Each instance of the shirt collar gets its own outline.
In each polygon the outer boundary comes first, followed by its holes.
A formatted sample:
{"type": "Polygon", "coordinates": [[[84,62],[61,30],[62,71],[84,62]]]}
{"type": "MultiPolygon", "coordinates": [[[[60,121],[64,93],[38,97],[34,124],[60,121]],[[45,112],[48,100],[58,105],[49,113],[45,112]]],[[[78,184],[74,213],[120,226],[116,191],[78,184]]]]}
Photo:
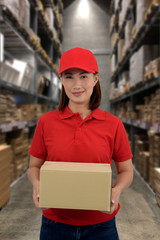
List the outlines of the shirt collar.
{"type": "MultiPolygon", "coordinates": [[[[97,108],[95,109],[94,109],[90,115],[91,118],[94,118],[100,120],[105,120],[105,112],[98,108],[97,108]]],[[[72,112],[68,107],[67,105],[65,108],[58,112],[60,113],[60,118],[62,119],[66,119],[71,117],[75,115],[76,114],[72,112]]]]}

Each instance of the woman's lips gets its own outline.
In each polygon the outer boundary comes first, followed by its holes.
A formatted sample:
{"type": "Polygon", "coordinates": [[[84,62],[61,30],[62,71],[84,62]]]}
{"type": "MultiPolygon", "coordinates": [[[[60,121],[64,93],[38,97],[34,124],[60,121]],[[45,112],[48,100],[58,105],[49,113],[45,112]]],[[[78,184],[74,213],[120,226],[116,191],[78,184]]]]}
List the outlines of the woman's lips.
{"type": "Polygon", "coordinates": [[[79,97],[80,96],[84,93],[82,92],[73,92],[72,94],[75,96],[79,97]]]}

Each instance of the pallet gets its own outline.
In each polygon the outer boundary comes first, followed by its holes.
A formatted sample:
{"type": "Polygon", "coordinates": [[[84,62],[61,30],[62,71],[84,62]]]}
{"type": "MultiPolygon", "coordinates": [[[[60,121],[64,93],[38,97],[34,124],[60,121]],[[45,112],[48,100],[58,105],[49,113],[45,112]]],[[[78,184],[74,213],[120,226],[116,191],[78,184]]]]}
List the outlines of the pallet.
{"type": "Polygon", "coordinates": [[[153,0],[145,14],[144,19],[146,21],[150,19],[154,13],[156,9],[158,9],[160,4],[160,0],[153,0]]]}
{"type": "Polygon", "coordinates": [[[151,79],[156,78],[160,76],[160,71],[159,73],[158,68],[157,70],[156,68],[144,74],[144,82],[145,82],[151,79]]]}

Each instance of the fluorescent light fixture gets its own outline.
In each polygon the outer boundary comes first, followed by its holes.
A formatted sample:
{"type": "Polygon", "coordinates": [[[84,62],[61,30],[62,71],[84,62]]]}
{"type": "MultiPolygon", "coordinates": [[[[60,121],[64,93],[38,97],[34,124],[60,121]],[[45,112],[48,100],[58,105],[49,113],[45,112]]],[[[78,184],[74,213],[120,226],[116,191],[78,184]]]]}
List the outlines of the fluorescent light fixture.
{"type": "Polygon", "coordinates": [[[89,7],[88,0],[80,0],[80,2],[78,8],[78,16],[81,18],[85,19],[89,17],[89,7]]]}

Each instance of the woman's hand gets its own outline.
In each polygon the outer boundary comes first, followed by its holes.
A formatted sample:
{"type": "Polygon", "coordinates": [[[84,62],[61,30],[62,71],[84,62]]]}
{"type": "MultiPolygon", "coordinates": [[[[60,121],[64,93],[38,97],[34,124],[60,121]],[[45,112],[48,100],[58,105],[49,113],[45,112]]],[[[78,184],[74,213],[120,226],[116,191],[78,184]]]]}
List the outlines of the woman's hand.
{"type": "Polygon", "coordinates": [[[34,182],[33,187],[33,201],[36,207],[39,208],[39,181],[35,181],[37,182],[34,182]]]}
{"type": "Polygon", "coordinates": [[[120,195],[124,190],[125,189],[130,185],[133,179],[133,172],[132,161],[130,158],[129,160],[122,162],[116,162],[115,160],[115,163],[117,171],[117,179],[115,184],[113,188],[112,189],[112,193],[111,208],[110,212],[103,212],[106,213],[111,214],[117,209],[120,195]]]}
{"type": "Polygon", "coordinates": [[[112,190],[112,194],[111,205],[111,209],[109,213],[110,214],[111,214],[115,211],[117,210],[119,201],[120,193],[120,191],[115,187],[113,187],[112,190]]]}
{"type": "Polygon", "coordinates": [[[112,190],[111,206],[111,208],[109,212],[107,211],[102,211],[102,212],[107,214],[111,214],[115,211],[117,210],[119,201],[120,193],[120,191],[115,187],[113,187],[112,190]]]}
{"type": "Polygon", "coordinates": [[[36,207],[42,210],[46,210],[49,208],[40,208],[39,205],[39,181],[36,181],[36,183],[34,183],[33,188],[33,201],[36,207]]]}

